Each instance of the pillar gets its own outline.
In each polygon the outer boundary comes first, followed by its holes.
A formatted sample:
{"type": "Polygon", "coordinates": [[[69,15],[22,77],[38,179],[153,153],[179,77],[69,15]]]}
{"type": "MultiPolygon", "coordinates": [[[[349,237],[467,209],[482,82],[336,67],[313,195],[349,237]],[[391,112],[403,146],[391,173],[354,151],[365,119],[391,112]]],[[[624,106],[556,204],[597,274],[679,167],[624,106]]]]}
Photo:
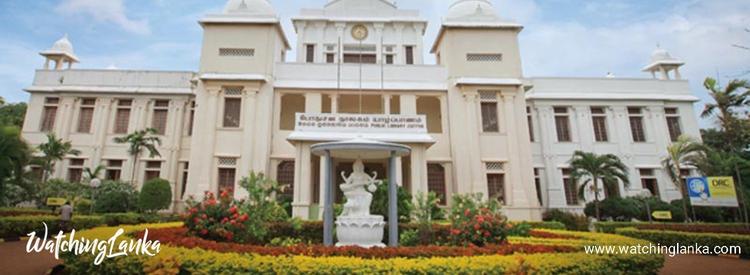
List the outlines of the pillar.
{"type": "Polygon", "coordinates": [[[333,215],[334,217],[333,209],[334,195],[333,191],[334,179],[332,173],[332,168],[333,166],[332,159],[330,155],[330,151],[326,150],[325,153],[325,163],[327,168],[325,172],[325,186],[324,193],[326,198],[324,201],[324,246],[333,246],[333,215]]]}
{"type": "Polygon", "coordinates": [[[391,152],[391,155],[389,161],[389,174],[388,197],[388,231],[389,235],[388,246],[393,247],[398,247],[398,210],[397,205],[398,201],[397,194],[398,186],[398,182],[396,176],[396,161],[397,157],[395,152],[391,152]]]}

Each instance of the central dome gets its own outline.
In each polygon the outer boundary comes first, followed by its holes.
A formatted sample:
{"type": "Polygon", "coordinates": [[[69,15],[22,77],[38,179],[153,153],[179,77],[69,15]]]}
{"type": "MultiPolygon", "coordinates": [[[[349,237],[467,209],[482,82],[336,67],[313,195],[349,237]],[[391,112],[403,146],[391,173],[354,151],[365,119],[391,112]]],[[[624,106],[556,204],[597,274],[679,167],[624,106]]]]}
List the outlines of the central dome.
{"type": "Polygon", "coordinates": [[[268,1],[264,0],[229,0],[226,4],[224,10],[224,14],[245,14],[259,16],[276,16],[276,13],[273,8],[268,1]]]}
{"type": "Polygon", "coordinates": [[[447,16],[448,19],[456,19],[460,18],[462,19],[477,20],[498,19],[496,12],[492,4],[487,0],[458,0],[450,6],[447,16]]]}

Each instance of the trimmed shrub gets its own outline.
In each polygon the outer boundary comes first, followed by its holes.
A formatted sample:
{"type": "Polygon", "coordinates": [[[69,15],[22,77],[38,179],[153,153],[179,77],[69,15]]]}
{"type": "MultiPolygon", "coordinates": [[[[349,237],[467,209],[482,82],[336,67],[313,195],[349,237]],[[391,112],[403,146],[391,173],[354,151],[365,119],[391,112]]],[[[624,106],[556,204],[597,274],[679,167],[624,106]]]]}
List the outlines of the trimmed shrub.
{"type": "Polygon", "coordinates": [[[632,199],[638,202],[640,210],[636,218],[641,221],[648,221],[649,219],[648,215],[650,215],[647,210],[650,210],[651,212],[658,211],[670,211],[672,214],[672,220],[657,220],[660,222],[680,222],[684,221],[684,215],[682,209],[682,205],[676,205],[667,203],[656,197],[650,197],[646,198],[642,197],[634,197],[632,199]],[[646,202],[649,206],[649,209],[646,208],[646,202]]]}
{"type": "Polygon", "coordinates": [[[26,208],[0,208],[0,217],[24,216],[44,216],[55,215],[54,211],[48,209],[26,208]]]}
{"type": "MultiPolygon", "coordinates": [[[[602,220],[609,219],[620,221],[629,221],[638,216],[640,211],[640,208],[637,201],[629,198],[611,197],[599,202],[600,213],[602,220]]],[[[584,213],[589,217],[595,217],[595,202],[590,202],[585,205],[584,213]]]]}
{"type": "Polygon", "coordinates": [[[579,214],[572,213],[557,209],[552,209],[544,212],[543,215],[543,221],[554,221],[559,222],[563,224],[567,230],[580,231],[589,231],[589,223],[587,217],[583,215],[579,214]]]}
{"type": "Polygon", "coordinates": [[[152,212],[169,208],[172,201],[172,193],[170,184],[167,180],[156,178],[145,182],[139,195],[138,206],[142,211],[152,212]]]}
{"type": "Polygon", "coordinates": [[[702,246],[708,246],[710,250],[717,246],[741,246],[741,257],[746,258],[750,258],[750,235],[727,234],[707,233],[695,233],[674,231],[658,230],[643,230],[630,227],[616,229],[616,233],[625,236],[647,240],[663,246],[675,246],[679,244],[684,246],[696,244],[702,246]]]}
{"type": "MultiPolygon", "coordinates": [[[[723,214],[724,210],[718,207],[692,206],[694,207],[688,207],[688,214],[690,219],[694,218],[693,217],[693,209],[695,212],[695,218],[700,222],[706,222],[715,223],[724,222],[723,214]]],[[[679,212],[681,217],[683,216],[682,205],[682,198],[677,200],[673,200],[670,204],[675,207],[679,207],[679,212]]],[[[673,211],[673,216],[675,214],[673,211]]]]}
{"type": "Polygon", "coordinates": [[[130,184],[117,181],[105,181],[95,190],[94,205],[94,209],[96,213],[123,213],[137,210],[138,192],[130,184]]]}
{"type": "MultiPolygon", "coordinates": [[[[387,222],[388,218],[388,183],[386,179],[381,185],[377,185],[377,189],[373,194],[373,198],[371,208],[371,213],[374,215],[382,215],[387,222]]],[[[412,195],[407,192],[403,187],[399,186],[397,190],[397,197],[398,205],[397,205],[399,220],[401,222],[407,222],[411,219],[410,214],[412,211],[412,195]]]]}
{"type": "MultiPolygon", "coordinates": [[[[36,232],[38,237],[39,236],[43,235],[45,229],[43,223],[46,223],[48,228],[47,233],[50,235],[56,235],[61,229],[59,216],[16,216],[14,217],[0,217],[0,237],[5,238],[12,238],[25,236],[31,232],[36,232]]],[[[78,230],[92,228],[104,224],[104,218],[97,216],[74,216],[71,221],[70,228],[78,230]]]]}
{"type": "MultiPolygon", "coordinates": [[[[565,224],[562,223],[557,221],[525,221],[527,222],[523,222],[530,225],[532,229],[546,229],[561,230],[565,230],[566,228],[565,224]]],[[[515,222],[510,222],[513,223],[515,222]]]]}
{"type": "Polygon", "coordinates": [[[132,225],[148,223],[159,223],[181,221],[182,217],[178,215],[174,214],[144,214],[134,213],[111,213],[103,214],[102,216],[105,222],[108,226],[125,225],[132,225]]]}

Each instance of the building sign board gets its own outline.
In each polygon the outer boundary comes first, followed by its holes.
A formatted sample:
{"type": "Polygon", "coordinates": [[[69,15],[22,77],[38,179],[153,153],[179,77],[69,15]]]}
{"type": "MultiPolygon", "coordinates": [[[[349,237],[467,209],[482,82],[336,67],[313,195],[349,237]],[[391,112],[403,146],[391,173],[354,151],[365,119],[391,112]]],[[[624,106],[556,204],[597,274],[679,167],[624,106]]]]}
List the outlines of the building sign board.
{"type": "Polygon", "coordinates": [[[736,195],[734,182],[732,177],[693,177],[687,179],[686,183],[689,197],[692,205],[699,206],[737,207],[739,206],[736,195]]]}
{"type": "Polygon", "coordinates": [[[64,198],[62,198],[48,197],[46,201],[47,206],[60,206],[64,205],[67,200],[64,198]]]}
{"type": "Polygon", "coordinates": [[[411,134],[423,134],[427,133],[426,115],[394,115],[372,114],[319,114],[297,113],[296,118],[295,131],[300,132],[320,132],[343,133],[388,133],[411,134]]]}

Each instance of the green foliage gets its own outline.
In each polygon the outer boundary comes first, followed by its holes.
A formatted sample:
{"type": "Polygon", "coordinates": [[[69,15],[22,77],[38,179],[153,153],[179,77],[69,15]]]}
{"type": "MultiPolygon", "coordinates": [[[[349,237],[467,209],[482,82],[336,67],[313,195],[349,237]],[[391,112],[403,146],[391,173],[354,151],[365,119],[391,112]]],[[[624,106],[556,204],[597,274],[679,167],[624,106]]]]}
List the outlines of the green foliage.
{"type": "Polygon", "coordinates": [[[81,200],[90,198],[91,194],[91,189],[89,186],[78,183],[74,183],[58,179],[51,179],[45,183],[41,183],[41,188],[37,195],[37,206],[41,208],[46,206],[46,200],[51,197],[56,198],[64,198],[74,206],[81,200]]]}
{"type": "Polygon", "coordinates": [[[27,107],[27,103],[15,103],[4,105],[0,104],[0,126],[14,126],[19,128],[23,127],[24,119],[27,107]]]}
{"type": "Polygon", "coordinates": [[[133,211],[137,210],[138,192],[130,184],[117,181],[105,181],[95,190],[93,199],[94,201],[94,209],[96,213],[120,213],[133,211]]]}
{"type": "Polygon", "coordinates": [[[269,244],[270,246],[287,247],[291,247],[299,245],[304,243],[301,239],[292,237],[277,237],[270,240],[269,244]]]}
{"type": "MultiPolygon", "coordinates": [[[[698,233],[660,230],[643,230],[629,227],[615,229],[615,233],[626,236],[646,240],[666,246],[674,246],[678,244],[684,245],[687,244],[699,244],[702,246],[714,247],[721,246],[740,246],[742,254],[740,255],[746,258],[750,257],[750,236],[746,235],[732,234],[698,233]]],[[[713,254],[713,251],[708,252],[713,254]]]]}
{"type": "Polygon", "coordinates": [[[508,227],[507,228],[507,235],[510,236],[517,236],[526,237],[530,236],[530,232],[532,229],[532,225],[528,223],[524,222],[519,222],[521,223],[510,223],[508,227]]]}
{"type": "Polygon", "coordinates": [[[124,136],[115,138],[113,142],[120,144],[128,144],[128,152],[133,158],[133,165],[131,178],[134,181],[137,170],[138,161],[144,149],[149,152],[149,157],[161,156],[156,146],[161,146],[161,139],[157,136],[157,130],[149,127],[148,129],[140,130],[124,136]]]}
{"type": "Polygon", "coordinates": [[[21,137],[19,128],[10,126],[4,126],[0,125],[0,206],[13,205],[22,201],[29,199],[31,195],[35,193],[35,187],[29,179],[28,172],[24,170],[31,160],[31,149],[21,137]]]}
{"type": "Polygon", "coordinates": [[[553,209],[543,212],[543,221],[555,221],[564,224],[567,230],[580,231],[588,231],[589,223],[587,217],[584,215],[572,213],[564,211],[557,209],[553,209]]]}
{"type": "MultiPolygon", "coordinates": [[[[638,203],[639,210],[638,214],[636,218],[641,221],[648,221],[650,213],[647,213],[649,209],[652,213],[655,211],[670,211],[672,214],[672,219],[668,221],[677,222],[682,222],[685,218],[680,205],[667,203],[656,197],[633,197],[635,198],[628,198],[635,201],[638,203]],[[646,202],[650,206],[647,210],[646,206],[646,202]]],[[[660,222],[665,222],[668,220],[657,220],[660,222]]]]}
{"type": "Polygon", "coordinates": [[[283,207],[276,202],[274,195],[281,190],[278,183],[265,177],[262,173],[257,174],[252,172],[249,176],[241,180],[240,186],[249,192],[246,200],[238,201],[233,199],[231,190],[222,190],[217,200],[212,192],[206,192],[202,201],[198,202],[189,199],[187,203],[188,207],[188,212],[185,219],[185,224],[191,233],[202,238],[220,241],[230,241],[244,243],[263,243],[268,240],[269,224],[286,220],[288,217],[283,207]]]}
{"type": "MultiPolygon", "coordinates": [[[[373,194],[373,200],[371,206],[371,213],[374,215],[383,215],[386,221],[388,220],[388,182],[384,180],[382,184],[377,185],[377,189],[373,194]]],[[[399,222],[407,222],[410,220],[410,216],[412,212],[412,197],[403,187],[399,186],[397,192],[398,210],[399,222]]]]}
{"type": "MultiPolygon", "coordinates": [[[[601,218],[605,220],[610,219],[620,221],[629,221],[639,216],[641,212],[641,208],[639,205],[638,201],[629,198],[609,197],[599,203],[600,213],[601,218]]],[[[585,214],[590,217],[595,217],[595,202],[591,202],[586,204],[584,211],[585,214]]]]}
{"type": "MultiPolygon", "coordinates": [[[[692,221],[693,217],[693,212],[695,212],[695,222],[701,222],[716,223],[725,222],[724,217],[724,212],[729,210],[727,208],[698,206],[694,206],[688,209],[688,216],[692,221]]],[[[682,200],[678,199],[673,201],[669,203],[673,206],[678,206],[682,205],[682,200]]]]}
{"type": "MultiPolygon", "coordinates": [[[[59,216],[26,216],[0,217],[0,238],[8,238],[25,236],[32,231],[37,233],[37,236],[43,236],[45,228],[43,223],[46,223],[48,230],[48,234],[55,235],[61,230],[60,225],[60,217],[59,216]]],[[[79,230],[95,227],[104,224],[104,218],[97,216],[80,216],[74,215],[71,222],[71,228],[79,230]]]]}
{"type": "Polygon", "coordinates": [[[180,215],[171,214],[137,213],[131,213],[111,213],[103,214],[102,216],[105,222],[108,226],[131,225],[157,223],[180,221],[183,219],[180,215]]]}
{"type": "Polygon", "coordinates": [[[472,244],[478,246],[482,246],[490,244],[500,244],[506,241],[508,233],[507,230],[507,218],[500,213],[500,204],[496,199],[484,200],[482,194],[457,194],[453,196],[451,208],[451,227],[449,240],[455,245],[467,245],[472,244]]]}
{"type": "Polygon", "coordinates": [[[420,234],[418,230],[407,230],[402,232],[401,232],[399,236],[399,245],[404,246],[410,247],[411,246],[416,246],[420,244],[420,238],[419,236],[420,234]]]}
{"type": "Polygon", "coordinates": [[[580,151],[576,151],[569,162],[571,171],[571,180],[576,183],[580,183],[579,186],[578,196],[582,198],[589,183],[594,191],[594,215],[598,220],[601,219],[599,207],[599,181],[610,190],[617,189],[618,181],[622,181],[625,186],[629,185],[627,168],[617,156],[612,154],[600,155],[580,151]]]}
{"type": "Polygon", "coordinates": [[[152,212],[169,208],[172,201],[172,193],[170,184],[167,180],[156,178],[148,181],[144,184],[139,195],[138,206],[142,211],[152,212]]]}
{"type": "Polygon", "coordinates": [[[85,199],[81,198],[76,201],[74,205],[74,211],[76,214],[83,215],[91,215],[92,213],[92,201],[88,199],[85,199]]]}

